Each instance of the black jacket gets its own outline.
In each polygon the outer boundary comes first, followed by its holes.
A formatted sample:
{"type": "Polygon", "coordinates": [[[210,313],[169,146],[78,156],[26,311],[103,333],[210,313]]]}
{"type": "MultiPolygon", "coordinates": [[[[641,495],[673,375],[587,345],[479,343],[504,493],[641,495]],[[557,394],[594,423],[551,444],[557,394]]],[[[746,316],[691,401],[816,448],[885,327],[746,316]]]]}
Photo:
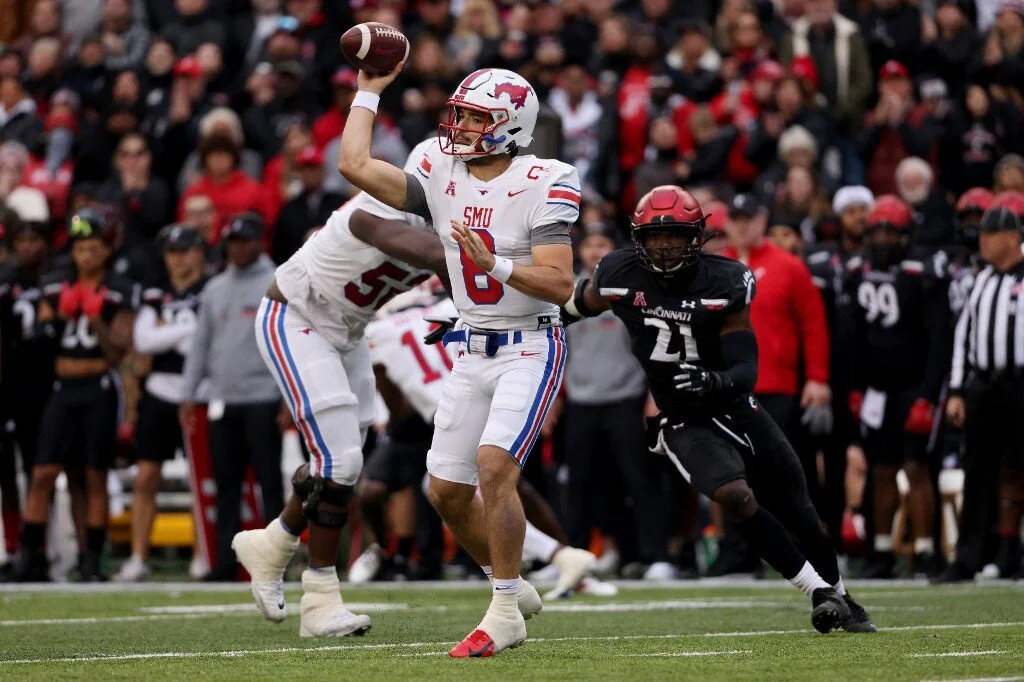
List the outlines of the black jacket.
{"type": "Polygon", "coordinates": [[[43,129],[42,121],[36,116],[34,102],[30,99],[26,98],[13,107],[5,120],[0,121],[0,142],[14,141],[20,143],[30,150],[34,148],[43,129]]]}
{"type": "Polygon", "coordinates": [[[332,192],[323,192],[312,195],[304,193],[285,204],[278,216],[277,224],[272,238],[271,255],[274,261],[279,264],[285,262],[302,246],[305,235],[310,229],[324,225],[330,216],[346,199],[343,195],[332,192]]]}

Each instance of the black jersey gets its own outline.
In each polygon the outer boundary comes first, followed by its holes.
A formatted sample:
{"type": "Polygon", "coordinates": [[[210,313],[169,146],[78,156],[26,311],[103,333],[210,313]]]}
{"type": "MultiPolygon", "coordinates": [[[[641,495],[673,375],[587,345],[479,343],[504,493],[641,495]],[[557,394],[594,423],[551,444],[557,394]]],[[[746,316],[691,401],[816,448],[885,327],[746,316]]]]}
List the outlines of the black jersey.
{"type": "Polygon", "coordinates": [[[853,387],[860,389],[871,387],[885,391],[913,391],[932,402],[936,401],[949,366],[951,356],[952,328],[948,295],[948,282],[931,257],[916,258],[912,252],[908,258],[886,270],[875,270],[868,259],[854,258],[849,263],[846,285],[855,347],[853,362],[853,387]]]}
{"type": "Polygon", "coordinates": [[[856,252],[845,251],[836,244],[823,244],[808,248],[804,259],[810,272],[813,284],[820,290],[829,327],[830,349],[831,381],[834,390],[848,391],[853,349],[852,339],[853,335],[849,317],[841,312],[849,303],[849,299],[844,289],[848,270],[847,265],[854,258],[860,255],[856,252]]]}
{"type": "MultiPolygon", "coordinates": [[[[56,352],[57,357],[80,358],[85,359],[105,357],[97,338],[87,317],[80,310],[74,317],[66,320],[56,317],[57,331],[60,337],[56,352]]],[[[99,283],[105,290],[101,317],[108,325],[119,310],[133,310],[137,307],[139,293],[137,285],[127,279],[108,272],[99,283]]],[[[58,302],[64,285],[72,286],[75,282],[76,278],[73,272],[63,269],[48,273],[41,278],[42,300],[46,301],[56,316],[58,312],[58,302]]]]}
{"type": "Polygon", "coordinates": [[[682,393],[675,389],[674,378],[678,373],[680,363],[685,362],[719,371],[727,369],[721,355],[720,333],[724,318],[749,306],[755,292],[754,274],[740,262],[715,255],[702,255],[696,262],[674,277],[661,279],[643,267],[633,250],[619,250],[606,255],[594,273],[592,285],[597,294],[609,302],[615,315],[623,321],[631,338],[632,351],[643,366],[655,400],[661,410],[674,417],[687,418],[712,415],[727,409],[728,405],[707,397],[698,397],[682,393]]]}
{"type": "Polygon", "coordinates": [[[16,264],[5,269],[0,275],[0,335],[3,379],[7,389],[32,390],[37,387],[42,391],[48,391],[52,382],[53,358],[51,345],[46,340],[35,336],[36,312],[41,295],[39,276],[28,274],[16,264]]]}
{"type": "MultiPolygon", "coordinates": [[[[205,276],[201,278],[183,291],[176,291],[168,279],[158,285],[144,289],[142,293],[142,306],[150,308],[155,312],[159,325],[196,324],[201,293],[208,280],[205,276]]],[[[153,356],[151,372],[158,373],[182,374],[185,358],[183,354],[176,349],[170,349],[153,356]]]]}

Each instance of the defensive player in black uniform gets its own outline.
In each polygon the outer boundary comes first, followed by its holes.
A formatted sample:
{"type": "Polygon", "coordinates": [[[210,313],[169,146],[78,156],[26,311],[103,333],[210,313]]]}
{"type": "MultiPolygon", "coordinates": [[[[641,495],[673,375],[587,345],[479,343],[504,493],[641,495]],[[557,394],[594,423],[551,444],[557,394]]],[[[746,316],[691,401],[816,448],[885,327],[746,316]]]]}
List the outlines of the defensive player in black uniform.
{"type": "Polygon", "coordinates": [[[661,414],[649,434],[655,451],[669,456],[692,486],[720,504],[748,543],[768,563],[813,600],[812,623],[822,633],[839,628],[861,632],[875,631],[867,613],[850,598],[841,582],[837,562],[810,499],[800,462],[780,430],[750,394],[757,379],[757,346],[749,318],[749,306],[755,292],[754,273],[737,261],[701,253],[705,216],[697,200],[679,187],[661,186],[641,199],[631,221],[635,249],[614,251],[601,261],[592,279],[580,281],[565,308],[567,319],[592,316],[610,308],[627,326],[634,353],[643,366],[661,414]]]}
{"type": "Polygon", "coordinates": [[[112,370],[130,345],[136,294],[133,284],[107,272],[114,237],[102,211],[87,207],[72,217],[69,232],[72,263],[71,270],[49,273],[41,279],[42,296],[38,306],[35,334],[51,339],[56,351],[53,391],[42,414],[37,455],[25,506],[21,548],[15,571],[15,580],[46,579],[46,559],[42,548],[48,509],[58,475],[65,469],[84,469],[87,493],[86,542],[79,558],[79,577],[84,581],[102,580],[98,561],[106,538],[108,516],[107,475],[116,440],[120,403],[117,378],[112,370]]]}
{"type": "Polygon", "coordinates": [[[167,275],[142,291],[142,304],[134,323],[133,338],[136,351],[154,356],[139,405],[139,414],[136,432],[137,470],[132,496],[132,555],[114,578],[120,582],[144,582],[149,576],[149,538],[156,509],[156,496],[160,483],[163,462],[174,458],[176,451],[183,446],[183,437],[177,415],[179,403],[184,399],[182,373],[185,357],[195,332],[200,295],[207,281],[203,274],[205,253],[201,234],[192,226],[176,224],[164,228],[158,236],[167,275]]]}
{"type": "Polygon", "coordinates": [[[908,513],[916,557],[915,572],[933,575],[938,569],[933,539],[935,496],[927,459],[936,426],[935,411],[951,357],[952,329],[943,260],[910,248],[913,214],[910,207],[895,195],[879,196],[868,218],[864,258],[851,259],[845,290],[849,295],[854,344],[851,410],[861,421],[864,451],[872,467],[874,533],[874,555],[864,577],[891,578],[894,564],[892,525],[900,501],[896,478],[901,466],[909,479],[908,513]]]}
{"type": "Polygon", "coordinates": [[[53,358],[50,347],[33,336],[36,309],[41,293],[38,283],[48,260],[48,231],[42,223],[20,221],[15,218],[2,223],[8,238],[13,243],[14,259],[0,274],[0,357],[3,379],[0,389],[0,492],[7,553],[12,557],[17,550],[21,523],[19,491],[17,485],[17,455],[20,451],[22,470],[27,474],[31,471],[36,453],[40,418],[52,386],[53,358]]]}

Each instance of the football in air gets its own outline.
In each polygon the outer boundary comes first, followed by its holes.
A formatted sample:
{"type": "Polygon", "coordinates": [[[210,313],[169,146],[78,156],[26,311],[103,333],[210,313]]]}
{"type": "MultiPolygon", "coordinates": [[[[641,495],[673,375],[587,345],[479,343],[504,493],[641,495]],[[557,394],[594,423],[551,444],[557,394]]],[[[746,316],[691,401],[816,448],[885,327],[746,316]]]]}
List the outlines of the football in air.
{"type": "Polygon", "coordinates": [[[351,65],[372,75],[379,75],[389,73],[400,63],[408,59],[411,44],[402,32],[388,25],[377,22],[368,22],[354,26],[344,33],[340,40],[340,47],[345,57],[351,65]]]}

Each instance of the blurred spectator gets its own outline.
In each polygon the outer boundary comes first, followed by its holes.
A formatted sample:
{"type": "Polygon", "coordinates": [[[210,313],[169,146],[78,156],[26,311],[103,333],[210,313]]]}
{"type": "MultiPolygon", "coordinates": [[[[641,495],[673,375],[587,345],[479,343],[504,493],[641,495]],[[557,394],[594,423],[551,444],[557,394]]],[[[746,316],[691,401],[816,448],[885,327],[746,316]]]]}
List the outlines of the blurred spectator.
{"type": "Polygon", "coordinates": [[[1013,191],[1024,193],[1024,158],[1019,154],[1007,154],[997,163],[993,176],[993,188],[995,192],[1013,191]]]}
{"type": "Polygon", "coordinates": [[[193,53],[199,45],[209,42],[220,45],[225,43],[225,30],[222,24],[207,16],[208,0],[174,0],[176,19],[162,27],[161,35],[173,45],[177,53],[181,55],[193,53]]]}
{"type": "Polygon", "coordinates": [[[138,246],[152,248],[157,232],[166,225],[172,214],[173,206],[170,190],[162,179],[152,176],[152,156],[145,138],[139,133],[129,133],[119,140],[114,157],[114,174],[97,190],[97,200],[119,208],[125,220],[125,244],[130,247],[138,246]]]}
{"type": "Polygon", "coordinates": [[[182,168],[187,158],[195,149],[201,135],[200,125],[203,117],[213,106],[206,92],[206,81],[201,67],[192,56],[179,59],[172,69],[172,78],[168,96],[162,100],[159,106],[161,111],[153,115],[154,121],[150,135],[159,174],[169,183],[173,184],[179,181],[182,168]]]}
{"type": "Polygon", "coordinates": [[[677,168],[680,179],[686,183],[705,183],[725,180],[731,152],[740,134],[739,130],[732,125],[719,126],[708,108],[702,107],[689,117],[689,129],[695,144],[692,152],[685,155],[683,163],[677,168]]]}
{"type": "Polygon", "coordinates": [[[427,32],[442,40],[446,39],[453,31],[455,21],[452,13],[451,0],[421,0],[418,4],[415,22],[409,28],[407,34],[413,42],[417,42],[422,33],[427,32]]]}
{"type": "Polygon", "coordinates": [[[312,127],[313,142],[318,148],[322,149],[332,140],[340,136],[344,126],[352,100],[357,89],[357,71],[349,67],[341,67],[332,77],[330,82],[333,94],[332,106],[315,121],[312,127]]]}
{"type": "Polygon", "coordinates": [[[323,187],[324,175],[322,153],[314,146],[307,146],[297,153],[294,163],[300,179],[300,192],[284,205],[278,217],[278,221],[274,230],[271,256],[276,263],[284,263],[301,246],[309,230],[325,224],[333,211],[337,210],[345,199],[342,195],[327,191],[323,187]]]}
{"type": "Polygon", "coordinates": [[[895,168],[902,159],[908,156],[929,156],[928,139],[910,126],[908,118],[913,105],[912,87],[906,67],[897,61],[887,61],[879,72],[879,100],[876,108],[867,114],[865,125],[858,138],[858,147],[866,166],[867,186],[877,195],[895,193],[895,168]]]}
{"type": "MultiPolygon", "coordinates": [[[[587,545],[595,523],[612,528],[610,516],[615,511],[606,509],[607,496],[600,493],[603,487],[619,478],[633,501],[630,523],[626,525],[635,535],[641,559],[645,564],[663,564],[649,574],[653,577],[661,569],[670,577],[676,572],[666,561],[668,530],[664,513],[664,499],[654,483],[650,469],[655,463],[649,458],[636,456],[644,450],[643,417],[647,391],[641,367],[630,351],[628,335],[622,322],[607,312],[597,317],[584,319],[568,328],[569,359],[566,371],[564,425],[568,474],[568,498],[571,502],[567,509],[566,531],[573,546],[587,545]]],[[[615,248],[618,236],[612,226],[596,223],[585,228],[579,250],[583,277],[591,274],[602,257],[615,248]]]]}
{"type": "Polygon", "coordinates": [[[104,0],[100,30],[103,43],[107,53],[106,64],[107,68],[113,71],[137,68],[142,62],[148,48],[150,34],[143,24],[140,17],[134,15],[132,0],[104,0]]]}
{"type": "Polygon", "coordinates": [[[650,145],[646,155],[650,157],[637,166],[633,174],[636,194],[643,196],[655,187],[663,185],[683,184],[682,174],[688,169],[680,157],[677,130],[672,120],[665,117],[658,117],[651,122],[649,137],[650,145]]]}
{"type": "Polygon", "coordinates": [[[15,141],[27,148],[34,148],[43,129],[42,122],[36,114],[36,104],[31,98],[18,78],[13,76],[0,77],[0,142],[15,141]]]}
{"type": "Polygon", "coordinates": [[[496,8],[491,0],[465,0],[461,12],[455,22],[454,29],[447,41],[446,51],[458,71],[465,73],[472,72],[481,63],[489,63],[496,51],[503,34],[502,25],[496,8]]]}
{"type": "Polygon", "coordinates": [[[422,89],[410,89],[403,92],[402,115],[397,123],[404,144],[411,148],[426,138],[437,134],[438,124],[447,114],[445,104],[451,93],[446,84],[438,81],[425,82],[422,89]]]}
{"type": "MultiPolygon", "coordinates": [[[[246,211],[254,211],[263,216],[265,221],[274,217],[271,197],[267,197],[262,185],[251,178],[238,168],[240,150],[234,139],[220,133],[213,133],[201,141],[199,149],[200,162],[204,172],[200,179],[188,187],[182,195],[179,205],[179,220],[183,219],[184,207],[189,197],[198,194],[208,195],[214,203],[219,222],[246,211]]],[[[220,235],[215,235],[215,243],[220,235]]]]}
{"type": "Polygon", "coordinates": [[[683,76],[680,83],[684,95],[697,102],[707,102],[721,89],[722,83],[720,72],[723,60],[711,44],[711,28],[702,19],[681,20],[674,29],[677,34],[675,46],[669,50],[665,58],[666,64],[683,76]]]}
{"type": "Polygon", "coordinates": [[[759,63],[769,57],[768,52],[765,46],[766,41],[758,14],[752,11],[744,10],[739,12],[729,26],[730,37],[728,43],[730,47],[727,51],[729,55],[722,63],[722,77],[728,83],[734,80],[743,80],[749,77],[759,63]]]}
{"type": "Polygon", "coordinates": [[[12,50],[26,55],[30,50],[33,43],[43,38],[54,38],[58,40],[62,52],[70,46],[73,36],[62,29],[62,15],[61,6],[58,0],[36,0],[31,6],[27,28],[27,32],[23,33],[21,38],[10,43],[8,47],[12,50]]]}
{"type": "Polygon", "coordinates": [[[203,379],[209,379],[209,400],[207,412],[212,463],[217,489],[217,533],[216,564],[204,580],[216,581],[235,580],[236,562],[231,545],[234,535],[239,531],[242,484],[249,465],[253,466],[262,491],[263,519],[275,519],[283,507],[283,492],[281,466],[281,435],[278,425],[284,407],[274,379],[262,361],[253,331],[253,318],[273,276],[274,264],[262,251],[264,227],[258,215],[249,213],[236,217],[225,229],[228,268],[207,283],[200,297],[198,324],[184,363],[182,401],[179,407],[179,421],[187,434],[195,428],[195,404],[206,398],[199,390],[203,379]]]}
{"type": "Polygon", "coordinates": [[[952,243],[954,239],[953,211],[945,192],[934,185],[934,174],[928,163],[917,157],[909,157],[900,162],[896,169],[895,178],[898,195],[917,213],[916,229],[912,237],[914,245],[938,247],[952,243]]]}
{"type": "Polygon", "coordinates": [[[800,225],[787,217],[777,219],[773,216],[765,235],[769,241],[781,249],[798,257],[803,254],[804,246],[800,225]]]}
{"type": "Polygon", "coordinates": [[[220,46],[213,43],[203,43],[195,50],[194,57],[207,83],[206,88],[212,103],[218,106],[226,106],[230,100],[230,92],[234,86],[233,77],[225,70],[224,57],[220,46]]]}
{"type": "Polygon", "coordinates": [[[228,47],[226,61],[229,69],[236,74],[249,74],[260,60],[267,40],[274,31],[281,16],[282,0],[251,0],[252,13],[240,13],[232,18],[228,30],[228,47]]]}
{"type": "MultiPolygon", "coordinates": [[[[225,107],[218,107],[213,109],[199,120],[199,141],[216,134],[229,136],[241,150],[239,168],[250,177],[257,180],[262,179],[264,167],[260,155],[253,150],[245,147],[245,140],[240,119],[234,111],[225,107]]],[[[192,152],[188,156],[177,179],[178,190],[182,191],[188,186],[198,180],[202,173],[198,152],[192,152]]]]}
{"type": "Polygon", "coordinates": [[[995,23],[988,37],[983,51],[977,55],[974,66],[980,74],[1007,79],[1020,83],[1024,75],[1024,0],[1004,0],[999,5],[995,23]]]}
{"type": "MultiPolygon", "coordinates": [[[[302,186],[296,161],[297,154],[303,149],[312,144],[312,136],[308,127],[302,121],[295,121],[285,129],[280,153],[268,161],[264,169],[263,185],[274,206],[275,215],[279,208],[300,193],[302,186]]],[[[322,154],[319,158],[322,164],[322,154]]]]}
{"type": "Polygon", "coordinates": [[[599,151],[598,145],[597,130],[602,114],[602,107],[593,88],[592,79],[583,66],[576,64],[569,64],[562,69],[559,79],[559,86],[553,89],[549,97],[549,104],[561,121],[565,144],[564,159],[574,165],[581,179],[586,179],[592,163],[599,151]]]}
{"type": "Polygon", "coordinates": [[[60,88],[63,82],[64,72],[64,64],[61,43],[57,38],[41,38],[33,43],[28,54],[28,67],[22,78],[26,91],[36,101],[37,105],[44,107],[52,94],[60,88]]]}
{"type": "Polygon", "coordinates": [[[915,74],[920,72],[922,63],[922,16],[919,9],[906,0],[870,0],[871,7],[860,19],[860,27],[867,43],[873,73],[877,72],[886,61],[893,60],[905,65],[915,74]]]}
{"type": "Polygon", "coordinates": [[[26,149],[18,142],[7,142],[0,146],[0,200],[15,211],[21,221],[48,222],[50,217],[46,198],[41,190],[23,184],[29,159],[26,149]]]}
{"type": "MultiPolygon", "coordinates": [[[[802,239],[813,235],[813,226],[827,213],[829,205],[824,193],[819,189],[813,173],[808,168],[800,166],[792,166],[788,170],[781,194],[776,200],[771,212],[774,225],[792,226],[799,232],[802,239]]],[[[802,249],[794,250],[786,248],[795,254],[802,254],[802,249]]]]}
{"type": "Polygon", "coordinates": [[[980,85],[972,84],[967,86],[963,109],[953,116],[940,156],[943,183],[958,194],[973,186],[990,186],[994,170],[998,159],[1010,150],[1013,139],[1011,127],[1019,124],[1004,117],[997,103],[993,103],[987,91],[980,85]]]}
{"type": "Polygon", "coordinates": [[[866,43],[856,23],[837,13],[835,0],[806,0],[804,16],[794,22],[792,34],[780,46],[780,60],[787,64],[800,57],[811,57],[820,80],[819,90],[826,100],[838,127],[845,134],[856,134],[863,124],[864,108],[872,90],[872,70],[866,43]]]}
{"type": "MultiPolygon", "coordinates": [[[[288,15],[295,18],[298,22],[296,33],[301,42],[302,60],[313,81],[310,85],[317,88],[322,83],[326,82],[342,63],[342,55],[338,47],[338,27],[331,24],[324,12],[324,0],[285,0],[285,9],[288,15]]],[[[402,30],[399,16],[392,20],[383,22],[402,30]]]]}
{"type": "MultiPolygon", "coordinates": [[[[399,131],[378,118],[374,126],[374,131],[371,146],[371,155],[375,158],[385,160],[398,167],[403,167],[409,153],[409,149],[403,141],[399,131]]],[[[348,197],[354,196],[358,190],[340,175],[337,169],[340,152],[340,136],[327,144],[323,151],[325,176],[324,187],[326,191],[335,192],[348,197]]],[[[436,128],[432,134],[436,134],[436,128]]]]}
{"type": "Polygon", "coordinates": [[[706,218],[705,233],[705,238],[702,249],[705,253],[717,254],[724,250],[728,243],[725,229],[728,213],[728,206],[719,200],[704,201],[698,200],[704,210],[706,218]]]}
{"type": "MultiPolygon", "coordinates": [[[[948,85],[951,97],[958,99],[963,96],[968,76],[968,68],[974,56],[982,51],[982,40],[974,25],[974,4],[972,0],[941,0],[935,4],[934,30],[926,29],[923,39],[925,50],[922,60],[928,72],[934,72],[948,85]]],[[[930,20],[925,19],[927,27],[930,20]]]]}
{"type": "Polygon", "coordinates": [[[631,58],[630,49],[631,41],[630,37],[631,27],[628,18],[620,15],[611,15],[602,19],[599,25],[597,49],[593,55],[590,71],[600,75],[607,70],[620,80],[630,65],[631,58]]]}
{"type": "Polygon", "coordinates": [[[313,120],[319,111],[313,93],[302,87],[308,71],[299,61],[290,60],[276,63],[272,74],[262,73],[250,80],[250,84],[256,79],[253,92],[253,103],[242,116],[246,141],[266,159],[278,154],[282,139],[281,132],[294,122],[313,120]]]}

